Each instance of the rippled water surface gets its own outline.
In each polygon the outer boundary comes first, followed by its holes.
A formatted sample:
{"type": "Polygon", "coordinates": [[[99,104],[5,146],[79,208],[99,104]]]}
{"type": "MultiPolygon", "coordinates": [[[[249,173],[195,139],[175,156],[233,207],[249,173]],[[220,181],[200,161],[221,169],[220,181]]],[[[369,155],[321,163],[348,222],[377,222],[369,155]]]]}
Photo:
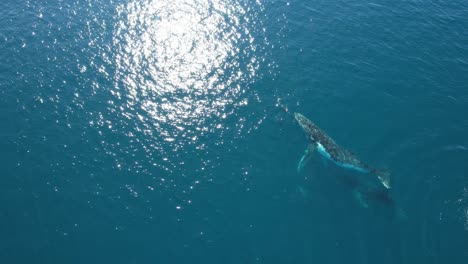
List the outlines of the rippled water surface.
{"type": "Polygon", "coordinates": [[[0,263],[11,263],[433,263],[468,263],[468,123],[466,116],[468,105],[468,4],[463,1],[279,1],[209,0],[19,1],[5,0],[0,3],[0,152],[2,163],[0,191],[0,263]],[[393,207],[377,201],[365,209],[353,194],[348,181],[338,181],[349,173],[314,157],[300,174],[295,168],[308,143],[291,112],[301,112],[329,133],[336,141],[370,164],[391,171],[393,207]]]}

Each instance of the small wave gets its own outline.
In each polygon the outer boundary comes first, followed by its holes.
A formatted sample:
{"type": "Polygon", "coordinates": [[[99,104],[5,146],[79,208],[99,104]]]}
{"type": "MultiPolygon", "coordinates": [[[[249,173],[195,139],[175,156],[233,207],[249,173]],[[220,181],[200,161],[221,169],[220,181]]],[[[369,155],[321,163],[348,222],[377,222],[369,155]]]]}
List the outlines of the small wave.
{"type": "Polygon", "coordinates": [[[467,151],[468,149],[468,147],[467,147],[463,145],[450,145],[442,148],[444,149],[442,150],[447,151],[456,151],[460,150],[463,151],[467,151]]]}

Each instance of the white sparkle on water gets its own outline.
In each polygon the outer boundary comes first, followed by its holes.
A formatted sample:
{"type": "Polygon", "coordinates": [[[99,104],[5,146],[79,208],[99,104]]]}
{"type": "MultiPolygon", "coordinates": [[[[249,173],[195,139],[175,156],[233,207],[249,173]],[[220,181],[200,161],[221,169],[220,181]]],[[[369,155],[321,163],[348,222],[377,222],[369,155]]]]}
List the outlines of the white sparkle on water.
{"type": "Polygon", "coordinates": [[[211,129],[205,120],[210,117],[226,118],[228,106],[237,103],[241,105],[247,102],[238,98],[245,92],[245,87],[241,87],[240,83],[255,78],[259,64],[259,59],[254,57],[240,59],[248,49],[255,50],[253,36],[247,26],[242,23],[241,19],[247,12],[243,6],[236,1],[218,0],[202,0],[194,2],[190,0],[149,0],[145,1],[135,1],[119,6],[118,13],[120,20],[114,35],[114,44],[117,48],[115,81],[117,85],[114,95],[121,96],[121,89],[125,90],[128,112],[127,117],[133,118],[134,113],[140,109],[147,113],[152,120],[145,122],[148,132],[155,131],[167,142],[176,142],[178,134],[195,142],[199,135],[211,129]],[[247,46],[243,49],[239,48],[243,42],[247,46]],[[189,129],[195,127],[200,129],[189,129]]]}

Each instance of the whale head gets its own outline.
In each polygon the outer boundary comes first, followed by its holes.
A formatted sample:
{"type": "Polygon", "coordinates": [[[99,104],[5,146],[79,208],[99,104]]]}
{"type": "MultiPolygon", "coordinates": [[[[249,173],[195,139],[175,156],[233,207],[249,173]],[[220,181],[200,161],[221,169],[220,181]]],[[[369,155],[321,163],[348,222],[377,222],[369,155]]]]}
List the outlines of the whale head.
{"type": "Polygon", "coordinates": [[[317,140],[314,137],[317,128],[314,123],[300,113],[294,113],[294,116],[296,120],[306,134],[309,139],[313,141],[317,140]]]}
{"type": "Polygon", "coordinates": [[[312,124],[312,122],[304,116],[302,114],[298,113],[294,113],[294,116],[296,120],[305,132],[308,133],[312,124]]]}

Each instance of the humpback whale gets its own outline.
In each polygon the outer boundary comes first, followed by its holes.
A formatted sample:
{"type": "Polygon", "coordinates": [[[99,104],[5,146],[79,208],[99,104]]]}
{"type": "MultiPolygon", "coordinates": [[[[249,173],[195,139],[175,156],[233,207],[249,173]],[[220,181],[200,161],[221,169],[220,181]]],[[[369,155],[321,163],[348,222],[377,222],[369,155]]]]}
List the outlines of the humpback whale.
{"type": "MultiPolygon", "coordinates": [[[[310,143],[301,159],[300,160],[297,167],[298,172],[302,169],[310,158],[312,153],[316,151],[326,160],[329,160],[340,167],[358,172],[362,174],[366,174],[366,178],[372,177],[377,180],[385,189],[390,189],[389,172],[378,170],[368,165],[357,158],[354,154],[340,146],[330,137],[314,123],[300,113],[294,113],[295,118],[307,136],[310,143]]],[[[358,193],[357,195],[362,195],[358,193]]]]}

